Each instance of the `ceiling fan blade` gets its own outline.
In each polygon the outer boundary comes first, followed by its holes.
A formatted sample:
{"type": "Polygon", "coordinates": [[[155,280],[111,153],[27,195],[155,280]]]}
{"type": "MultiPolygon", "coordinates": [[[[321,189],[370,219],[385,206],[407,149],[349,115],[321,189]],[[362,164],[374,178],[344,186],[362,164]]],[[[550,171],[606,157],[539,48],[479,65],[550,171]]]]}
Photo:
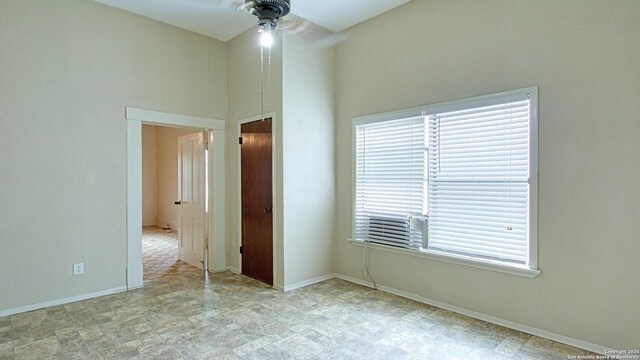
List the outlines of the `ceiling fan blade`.
{"type": "Polygon", "coordinates": [[[223,8],[232,10],[237,11],[248,11],[248,9],[254,6],[255,2],[251,0],[216,0],[219,4],[217,5],[223,8]]]}
{"type": "MultiPolygon", "coordinates": [[[[333,46],[345,40],[347,36],[346,32],[336,33],[308,20],[291,13],[290,13],[278,20],[278,30],[282,31],[285,35],[299,45],[317,48],[325,48],[333,46]]],[[[215,4],[225,9],[234,11],[250,13],[256,15],[253,11],[257,3],[256,0],[213,0],[215,4]]]]}
{"type": "Polygon", "coordinates": [[[336,33],[308,20],[294,14],[290,14],[280,20],[279,26],[286,35],[302,45],[309,46],[316,48],[325,48],[333,46],[345,40],[349,36],[344,32],[336,33]]]}

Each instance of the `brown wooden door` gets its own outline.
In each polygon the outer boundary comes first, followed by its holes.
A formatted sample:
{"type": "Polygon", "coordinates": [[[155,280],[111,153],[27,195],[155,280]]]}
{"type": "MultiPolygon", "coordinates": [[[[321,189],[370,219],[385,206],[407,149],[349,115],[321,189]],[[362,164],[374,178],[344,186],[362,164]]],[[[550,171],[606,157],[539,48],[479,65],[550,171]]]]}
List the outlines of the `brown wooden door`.
{"type": "Polygon", "coordinates": [[[242,273],[246,275],[269,284],[273,286],[273,224],[272,163],[272,122],[270,118],[263,121],[253,122],[241,125],[242,138],[241,153],[242,236],[242,273]]]}

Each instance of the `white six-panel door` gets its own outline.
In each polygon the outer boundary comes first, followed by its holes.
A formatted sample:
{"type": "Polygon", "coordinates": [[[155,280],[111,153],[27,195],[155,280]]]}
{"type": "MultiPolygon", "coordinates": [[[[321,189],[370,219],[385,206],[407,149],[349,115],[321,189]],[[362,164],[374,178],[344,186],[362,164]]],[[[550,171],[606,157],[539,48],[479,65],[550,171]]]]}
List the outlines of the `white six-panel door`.
{"type": "Polygon", "coordinates": [[[179,199],[178,212],[179,259],[199,269],[203,269],[204,255],[205,221],[206,217],[205,210],[206,197],[205,192],[206,186],[205,169],[205,154],[202,132],[178,138],[178,195],[179,199]]]}

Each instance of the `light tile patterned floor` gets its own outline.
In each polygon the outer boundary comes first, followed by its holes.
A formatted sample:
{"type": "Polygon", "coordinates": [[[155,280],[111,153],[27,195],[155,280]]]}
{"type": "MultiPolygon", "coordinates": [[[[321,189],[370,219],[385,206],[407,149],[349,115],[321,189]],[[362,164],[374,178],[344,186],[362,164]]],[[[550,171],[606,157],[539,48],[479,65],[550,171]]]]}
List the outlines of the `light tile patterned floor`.
{"type": "Polygon", "coordinates": [[[281,292],[244,276],[228,273],[206,276],[200,271],[168,271],[160,266],[156,274],[164,271],[163,275],[145,280],[145,288],[128,292],[50,308],[0,319],[0,359],[310,359],[364,359],[368,360],[419,359],[566,359],[568,355],[588,355],[585,351],[505,328],[340,280],[334,279],[286,293],[281,292]]]}
{"type": "Polygon", "coordinates": [[[156,226],[143,227],[142,243],[144,274],[144,280],[146,281],[159,279],[165,276],[181,274],[187,272],[198,272],[199,270],[183,262],[178,260],[178,240],[176,231],[166,230],[156,226]]]}

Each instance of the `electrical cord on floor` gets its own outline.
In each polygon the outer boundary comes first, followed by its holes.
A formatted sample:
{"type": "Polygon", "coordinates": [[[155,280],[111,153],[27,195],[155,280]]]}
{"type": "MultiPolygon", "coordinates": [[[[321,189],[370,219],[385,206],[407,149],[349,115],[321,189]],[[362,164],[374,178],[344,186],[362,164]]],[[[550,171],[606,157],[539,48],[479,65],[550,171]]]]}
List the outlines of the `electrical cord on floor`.
{"type": "Polygon", "coordinates": [[[366,239],[362,252],[361,256],[362,270],[361,268],[362,273],[362,277],[366,280],[367,278],[371,280],[374,289],[377,290],[377,284],[375,280],[370,271],[370,265],[371,259],[369,246],[370,242],[366,239]]]}

